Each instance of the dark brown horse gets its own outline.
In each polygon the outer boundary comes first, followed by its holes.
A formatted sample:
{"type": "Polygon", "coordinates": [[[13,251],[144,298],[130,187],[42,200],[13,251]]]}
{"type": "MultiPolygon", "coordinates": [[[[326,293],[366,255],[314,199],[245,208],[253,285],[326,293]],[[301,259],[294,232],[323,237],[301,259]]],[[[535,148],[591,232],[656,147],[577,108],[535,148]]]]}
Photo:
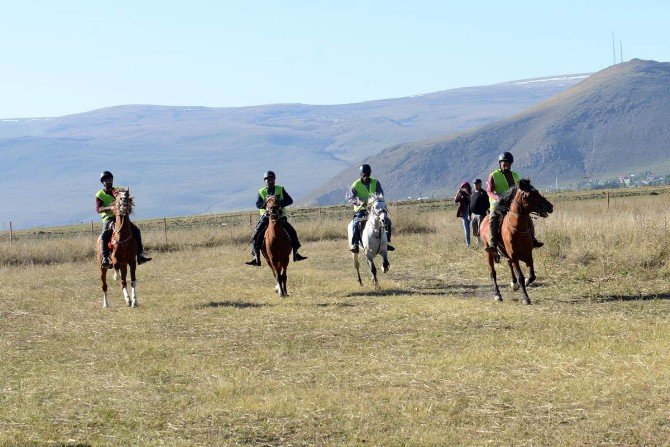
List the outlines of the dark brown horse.
{"type": "Polygon", "coordinates": [[[287,278],[287,269],[292,248],[290,239],[288,234],[282,224],[284,220],[280,218],[281,210],[277,197],[273,196],[268,196],[266,204],[266,211],[269,217],[268,227],[265,233],[264,239],[264,243],[261,250],[264,257],[272,270],[277,282],[275,288],[280,298],[288,295],[286,286],[287,278]]]}
{"type": "MultiPolygon", "coordinates": [[[[544,218],[553,211],[553,205],[536,190],[527,179],[522,179],[514,190],[509,192],[513,195],[508,213],[503,217],[500,233],[500,243],[498,247],[498,254],[487,251],[490,273],[494,288],[494,292],[496,301],[503,301],[497,283],[494,263],[500,254],[507,258],[512,276],[512,288],[516,291],[521,286],[524,296],[523,304],[530,304],[531,302],[526,290],[526,286],[532,283],[536,278],[534,268],[532,252],[533,248],[533,226],[530,213],[535,213],[544,218]],[[519,263],[524,262],[529,269],[529,278],[525,279],[519,263]]],[[[480,238],[485,248],[489,246],[489,215],[482,222],[480,230],[480,238]]]]}
{"type": "MultiPolygon", "coordinates": [[[[111,241],[112,246],[111,257],[112,265],[114,269],[114,278],[116,281],[119,271],[121,276],[121,283],[125,301],[128,306],[136,307],[138,304],[136,289],[136,261],[137,247],[136,242],[132,235],[130,219],[129,215],[132,213],[133,201],[129,194],[129,190],[119,190],[115,192],[116,199],[113,210],[114,211],[115,219],[111,241]],[[128,293],[126,277],[128,268],[130,269],[131,283],[131,294],[128,293]]],[[[103,307],[109,307],[107,293],[106,268],[101,267],[102,255],[100,250],[101,244],[100,236],[97,243],[97,257],[102,285],[103,297],[103,307]]]]}

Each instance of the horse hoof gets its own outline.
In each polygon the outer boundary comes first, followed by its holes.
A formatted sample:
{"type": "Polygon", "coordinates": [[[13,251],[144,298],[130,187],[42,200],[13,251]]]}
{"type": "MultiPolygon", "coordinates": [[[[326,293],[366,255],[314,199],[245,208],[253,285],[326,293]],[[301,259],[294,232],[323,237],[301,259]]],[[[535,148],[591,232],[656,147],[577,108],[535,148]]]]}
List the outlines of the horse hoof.
{"type": "Polygon", "coordinates": [[[503,300],[502,296],[500,295],[495,295],[494,298],[496,302],[502,302],[503,300]]]}
{"type": "Polygon", "coordinates": [[[510,284],[513,291],[518,291],[520,287],[520,285],[518,282],[514,282],[510,284]]]}

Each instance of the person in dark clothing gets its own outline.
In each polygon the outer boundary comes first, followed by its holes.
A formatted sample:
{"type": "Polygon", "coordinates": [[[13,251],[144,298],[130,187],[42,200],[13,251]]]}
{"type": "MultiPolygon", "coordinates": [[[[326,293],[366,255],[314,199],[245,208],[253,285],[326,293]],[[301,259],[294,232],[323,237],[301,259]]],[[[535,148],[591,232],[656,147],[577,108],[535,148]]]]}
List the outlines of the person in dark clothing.
{"type": "Polygon", "coordinates": [[[471,187],[468,182],[463,182],[454,198],[454,202],[458,204],[456,216],[462,219],[463,226],[465,237],[466,246],[469,247],[470,245],[470,205],[471,187]]]}
{"type": "Polygon", "coordinates": [[[283,187],[275,184],[276,174],[272,171],[267,171],[264,176],[265,187],[259,189],[257,198],[256,205],[260,212],[260,217],[252,237],[252,251],[253,259],[244,264],[255,266],[260,266],[260,247],[264,237],[269,221],[269,217],[266,213],[266,206],[267,198],[273,195],[277,197],[281,206],[280,219],[282,219],[282,225],[290,237],[293,250],[293,261],[295,262],[308,259],[297,252],[301,245],[298,238],[297,233],[293,226],[289,223],[285,214],[284,208],[289,205],[293,204],[293,200],[283,187]]]}
{"type": "MultiPolygon", "coordinates": [[[[114,193],[122,189],[113,186],[113,174],[109,171],[104,171],[100,176],[100,181],[104,186],[96,194],[96,210],[101,216],[103,223],[103,230],[101,236],[102,245],[101,249],[102,259],[102,267],[107,269],[112,268],[108,244],[112,236],[113,228],[115,221],[115,216],[113,210],[115,199],[114,193]]],[[[140,265],[151,260],[153,258],[146,257],[143,253],[143,247],[140,230],[135,224],[131,222],[131,231],[137,246],[137,264],[140,265]]]]}
{"type": "Polygon", "coordinates": [[[472,234],[477,237],[479,236],[479,229],[482,221],[486,215],[490,206],[488,195],[482,188],[482,180],[478,178],[474,182],[474,188],[475,188],[470,197],[470,218],[472,234]]]}

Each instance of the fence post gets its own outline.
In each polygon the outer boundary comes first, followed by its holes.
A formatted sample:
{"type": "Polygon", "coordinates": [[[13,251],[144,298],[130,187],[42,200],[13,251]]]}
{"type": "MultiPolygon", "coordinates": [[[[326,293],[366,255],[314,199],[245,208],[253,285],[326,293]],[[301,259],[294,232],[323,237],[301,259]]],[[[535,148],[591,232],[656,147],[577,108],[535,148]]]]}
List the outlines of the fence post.
{"type": "Polygon", "coordinates": [[[251,227],[252,225],[253,213],[250,213],[249,216],[249,226],[251,227]]]}
{"type": "Polygon", "coordinates": [[[9,224],[10,234],[10,246],[12,245],[13,239],[13,230],[12,223],[10,220],[9,224]]]}
{"type": "Polygon", "coordinates": [[[168,241],[167,234],[167,226],[166,219],[164,216],[164,223],[163,227],[164,231],[164,242],[166,245],[168,241]]]}
{"type": "Polygon", "coordinates": [[[319,223],[322,223],[322,210],[319,206],[318,210],[319,218],[319,223]]]}
{"type": "Polygon", "coordinates": [[[92,220],[91,223],[91,235],[94,236],[95,236],[94,229],[94,224],[92,220]]]}
{"type": "Polygon", "coordinates": [[[606,194],[607,196],[607,209],[609,213],[610,207],[610,194],[608,190],[606,194]]]}

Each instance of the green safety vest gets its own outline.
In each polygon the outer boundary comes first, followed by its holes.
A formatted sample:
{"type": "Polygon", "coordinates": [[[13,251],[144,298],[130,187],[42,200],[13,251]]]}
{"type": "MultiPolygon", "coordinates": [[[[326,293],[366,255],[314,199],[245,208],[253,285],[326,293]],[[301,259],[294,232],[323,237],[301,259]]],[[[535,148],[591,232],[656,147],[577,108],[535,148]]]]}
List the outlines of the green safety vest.
{"type": "MultiPolygon", "coordinates": [[[[284,193],[283,195],[284,190],[282,186],[275,185],[274,189],[275,191],[274,195],[279,198],[282,203],[284,199],[284,193]]],[[[260,189],[259,189],[258,193],[265,203],[269,194],[268,193],[268,187],[266,186],[260,189]]],[[[283,206],[280,213],[280,217],[285,217],[285,212],[283,206]]],[[[260,215],[265,214],[265,209],[260,209],[259,211],[260,215]]]]}
{"type": "Polygon", "coordinates": [[[375,192],[377,188],[377,179],[373,178],[370,178],[369,186],[366,187],[360,179],[352,184],[352,190],[356,191],[356,195],[363,203],[354,207],[354,211],[357,212],[367,207],[367,202],[371,194],[375,192]]]}
{"type": "MultiPolygon", "coordinates": [[[[115,196],[105,193],[104,189],[100,189],[96,194],[96,198],[100,199],[102,202],[104,207],[108,207],[115,202],[115,196]]],[[[115,219],[114,213],[111,210],[105,211],[99,213],[103,222],[107,222],[107,221],[115,219]]],[[[117,189],[113,187],[113,190],[117,189]]]]}
{"type": "MultiPolygon", "coordinates": [[[[502,196],[510,187],[506,178],[502,170],[498,169],[491,173],[493,179],[495,192],[499,195],[502,196]]],[[[520,177],[518,173],[512,171],[513,181],[514,179],[514,185],[518,185],[520,177]]],[[[490,206],[490,210],[493,210],[498,201],[491,201],[490,206]]]]}

